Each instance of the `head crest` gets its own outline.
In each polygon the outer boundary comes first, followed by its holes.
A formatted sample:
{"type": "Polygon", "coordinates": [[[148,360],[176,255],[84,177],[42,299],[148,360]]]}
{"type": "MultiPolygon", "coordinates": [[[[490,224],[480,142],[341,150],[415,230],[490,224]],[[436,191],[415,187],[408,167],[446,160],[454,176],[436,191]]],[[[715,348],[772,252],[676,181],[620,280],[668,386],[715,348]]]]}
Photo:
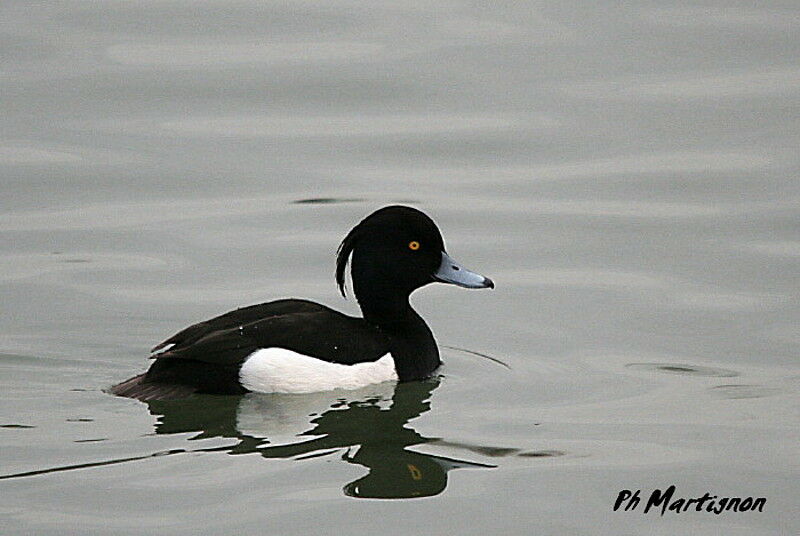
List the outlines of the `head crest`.
{"type": "Polygon", "coordinates": [[[342,296],[346,298],[345,284],[346,278],[346,268],[351,254],[354,248],[360,233],[361,225],[359,224],[351,230],[341,243],[337,251],[336,268],[336,280],[342,296]]]}

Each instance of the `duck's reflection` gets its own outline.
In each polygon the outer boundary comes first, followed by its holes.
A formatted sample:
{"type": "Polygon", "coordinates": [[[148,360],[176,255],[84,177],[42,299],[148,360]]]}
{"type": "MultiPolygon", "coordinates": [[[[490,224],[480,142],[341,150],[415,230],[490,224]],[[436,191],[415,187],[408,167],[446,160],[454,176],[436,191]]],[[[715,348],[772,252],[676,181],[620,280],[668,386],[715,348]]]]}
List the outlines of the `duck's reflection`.
{"type": "Polygon", "coordinates": [[[238,438],[238,443],[225,449],[231,454],[258,453],[266,458],[291,458],[297,460],[338,454],[344,462],[365,466],[369,474],[344,486],[344,493],[350,496],[366,498],[407,498],[431,496],[441,493],[447,485],[447,472],[457,468],[490,468],[494,466],[412,452],[409,447],[440,440],[421,436],[408,423],[429,410],[431,394],[439,385],[438,378],[425,381],[381,385],[357,392],[307,395],[248,395],[241,397],[205,396],[176,401],[150,401],[148,405],[151,413],[159,417],[155,433],[164,434],[199,431],[197,438],[224,437],[238,438]]]}

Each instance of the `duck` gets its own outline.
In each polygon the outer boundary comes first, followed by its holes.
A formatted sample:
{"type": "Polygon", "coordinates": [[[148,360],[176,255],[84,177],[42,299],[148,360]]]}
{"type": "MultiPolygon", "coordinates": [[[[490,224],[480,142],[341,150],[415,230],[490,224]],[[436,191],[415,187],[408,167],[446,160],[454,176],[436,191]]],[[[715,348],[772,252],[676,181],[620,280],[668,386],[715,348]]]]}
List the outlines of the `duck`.
{"type": "Polygon", "coordinates": [[[400,205],[382,207],[364,218],[342,240],[336,254],[335,279],[342,296],[346,298],[346,272],[349,264],[353,292],[363,317],[350,316],[318,303],[303,299],[287,298],[243,307],[189,326],[154,347],[150,356],[153,362],[147,371],[111,387],[111,394],[147,401],[185,398],[194,394],[239,395],[250,392],[269,393],[308,393],[338,389],[357,389],[373,384],[391,381],[405,382],[429,379],[441,365],[439,350],[431,329],[409,303],[409,297],[416,290],[432,283],[443,283],[471,289],[495,288],[492,280],[464,267],[447,253],[441,231],[430,217],[418,209],[400,205]]]}

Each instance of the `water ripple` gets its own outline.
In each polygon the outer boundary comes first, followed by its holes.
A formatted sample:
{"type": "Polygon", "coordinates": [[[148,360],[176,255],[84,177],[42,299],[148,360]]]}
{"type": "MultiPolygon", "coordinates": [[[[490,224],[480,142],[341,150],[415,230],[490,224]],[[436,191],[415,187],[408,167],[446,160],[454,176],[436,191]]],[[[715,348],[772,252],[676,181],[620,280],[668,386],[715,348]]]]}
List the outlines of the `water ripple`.
{"type": "Polygon", "coordinates": [[[245,63],[285,63],[338,62],[373,57],[386,49],[385,45],[369,42],[330,41],[324,42],[223,43],[142,43],[113,45],[106,50],[106,54],[109,59],[127,65],[166,66],[193,66],[204,67],[216,65],[224,66],[245,63]]]}
{"type": "Polygon", "coordinates": [[[734,377],[740,375],[736,371],[720,368],[700,366],[691,364],[679,363],[631,363],[626,366],[630,369],[691,376],[722,377],[734,377]]]}
{"type": "Polygon", "coordinates": [[[580,97],[604,100],[627,100],[632,97],[636,98],[660,100],[691,99],[709,99],[777,95],[800,91],[800,68],[793,66],[787,66],[758,71],[754,70],[711,73],[689,73],[656,79],[644,80],[640,77],[632,78],[625,77],[610,81],[605,79],[567,86],[563,88],[566,92],[580,97]]]}
{"type": "Polygon", "coordinates": [[[443,114],[347,115],[297,116],[283,115],[252,115],[237,117],[224,117],[192,118],[162,122],[162,128],[188,136],[222,136],[287,138],[304,137],[378,136],[393,135],[419,135],[474,131],[490,131],[510,128],[520,124],[514,117],[491,113],[479,114],[443,114]]]}

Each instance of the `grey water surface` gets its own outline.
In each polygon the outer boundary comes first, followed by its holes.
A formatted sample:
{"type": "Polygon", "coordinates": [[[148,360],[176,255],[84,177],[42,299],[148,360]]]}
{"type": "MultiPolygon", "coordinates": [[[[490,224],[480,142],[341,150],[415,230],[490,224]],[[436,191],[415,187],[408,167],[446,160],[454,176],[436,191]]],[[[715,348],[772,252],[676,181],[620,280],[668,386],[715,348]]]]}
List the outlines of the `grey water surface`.
{"type": "Polygon", "coordinates": [[[800,533],[800,302],[800,6],[795,2],[532,2],[500,3],[389,1],[29,1],[3,0],[0,14],[0,534],[208,534],[670,534],[783,535],[800,533]],[[471,291],[433,284],[412,297],[440,343],[445,363],[440,377],[425,382],[310,395],[199,396],[185,401],[143,403],[111,396],[103,389],[147,368],[147,349],[187,325],[242,305],[289,296],[306,297],[355,315],[357,305],[338,296],[333,277],[334,250],[349,228],[372,210],[392,202],[417,206],[438,221],[452,256],[496,281],[495,291],[471,291]],[[674,483],[677,497],[767,497],[764,512],[613,512],[618,491],[665,489],[674,483]]]}

